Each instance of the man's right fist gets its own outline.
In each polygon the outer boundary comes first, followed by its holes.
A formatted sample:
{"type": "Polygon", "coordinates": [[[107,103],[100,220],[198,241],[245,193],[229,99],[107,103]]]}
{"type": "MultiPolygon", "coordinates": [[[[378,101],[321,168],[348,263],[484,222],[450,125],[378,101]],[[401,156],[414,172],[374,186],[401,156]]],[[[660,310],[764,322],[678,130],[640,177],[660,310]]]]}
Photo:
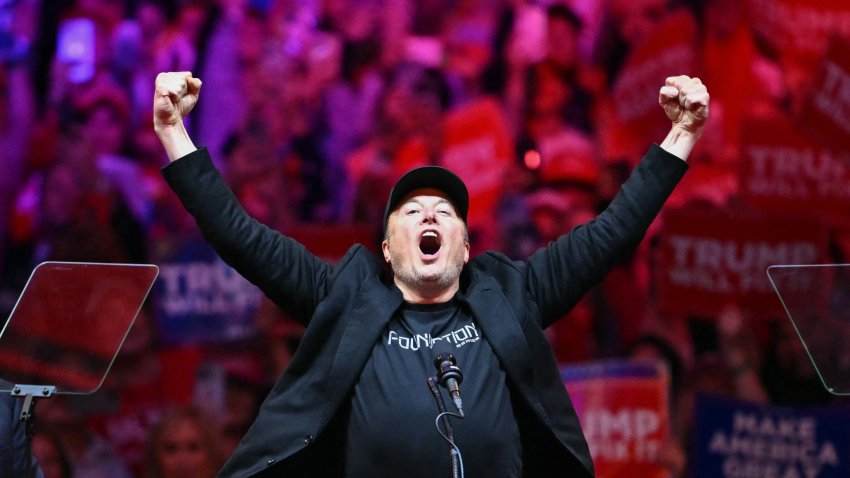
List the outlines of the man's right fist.
{"type": "Polygon", "coordinates": [[[183,118],[189,114],[197,102],[202,83],[200,79],[193,77],[191,72],[168,72],[158,74],[155,83],[154,112],[154,127],[158,130],[182,124],[183,118]]]}

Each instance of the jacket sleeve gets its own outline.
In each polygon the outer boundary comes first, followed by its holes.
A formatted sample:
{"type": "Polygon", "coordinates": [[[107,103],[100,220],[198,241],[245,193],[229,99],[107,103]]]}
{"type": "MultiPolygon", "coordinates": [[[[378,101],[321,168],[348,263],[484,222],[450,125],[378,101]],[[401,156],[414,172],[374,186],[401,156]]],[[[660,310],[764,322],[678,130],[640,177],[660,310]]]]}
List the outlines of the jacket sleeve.
{"type": "Polygon", "coordinates": [[[527,281],[528,293],[541,309],[543,327],[547,327],[566,314],[590,288],[599,282],[618,261],[637,246],[666,200],[688,168],[687,163],[654,144],[632,173],[608,207],[593,220],[572,230],[533,254],[528,260],[527,281]]]}
{"type": "Polygon", "coordinates": [[[260,288],[265,295],[296,320],[306,325],[315,308],[326,292],[331,266],[315,257],[301,244],[259,223],[247,214],[212,163],[205,147],[169,164],[162,169],[163,176],[180,199],[186,209],[195,219],[205,239],[211,244],[222,259],[248,280],[260,288]]]}

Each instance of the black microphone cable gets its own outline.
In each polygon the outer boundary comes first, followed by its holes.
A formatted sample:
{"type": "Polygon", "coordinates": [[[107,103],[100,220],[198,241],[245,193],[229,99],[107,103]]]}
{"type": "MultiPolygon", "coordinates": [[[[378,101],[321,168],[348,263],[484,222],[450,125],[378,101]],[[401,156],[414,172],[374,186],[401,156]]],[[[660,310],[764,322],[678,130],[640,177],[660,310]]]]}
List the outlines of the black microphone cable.
{"type": "Polygon", "coordinates": [[[442,395],[437,386],[437,377],[428,377],[427,382],[430,390],[436,401],[439,412],[435,420],[435,425],[440,436],[449,443],[451,450],[452,474],[453,478],[463,478],[464,474],[462,456],[459,448],[454,442],[453,431],[450,423],[448,417],[453,416],[461,419],[465,416],[446,411],[442,395]],[[441,420],[445,429],[445,434],[440,427],[441,420]]]}
{"type": "Polygon", "coordinates": [[[453,416],[461,419],[465,417],[455,413],[446,411],[446,412],[439,413],[435,420],[435,425],[439,434],[448,442],[451,447],[451,453],[453,465],[453,476],[457,478],[458,476],[457,472],[459,471],[459,478],[464,478],[464,469],[462,457],[459,447],[455,444],[453,439],[450,439],[440,428],[440,420],[448,416],[453,416]]]}

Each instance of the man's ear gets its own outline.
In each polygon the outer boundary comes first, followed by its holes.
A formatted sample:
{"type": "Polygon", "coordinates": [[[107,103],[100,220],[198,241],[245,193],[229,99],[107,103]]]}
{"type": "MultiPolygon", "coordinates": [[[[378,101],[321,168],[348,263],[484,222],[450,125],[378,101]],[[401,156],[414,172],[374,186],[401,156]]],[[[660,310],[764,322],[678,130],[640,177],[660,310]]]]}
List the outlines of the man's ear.
{"type": "Polygon", "coordinates": [[[390,263],[391,262],[391,258],[389,250],[389,244],[387,240],[385,240],[387,239],[383,240],[381,246],[384,259],[386,263],[390,263]]]}

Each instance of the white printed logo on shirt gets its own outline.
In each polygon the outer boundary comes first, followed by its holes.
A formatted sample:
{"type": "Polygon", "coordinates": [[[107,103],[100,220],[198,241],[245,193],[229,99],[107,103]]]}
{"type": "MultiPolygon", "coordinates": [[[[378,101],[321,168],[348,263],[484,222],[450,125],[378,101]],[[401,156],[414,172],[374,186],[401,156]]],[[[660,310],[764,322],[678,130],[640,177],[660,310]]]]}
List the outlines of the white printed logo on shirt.
{"type": "Polygon", "coordinates": [[[456,330],[437,337],[432,337],[430,333],[420,334],[415,334],[413,337],[403,336],[392,330],[388,331],[387,340],[387,346],[396,345],[403,349],[407,350],[418,351],[422,346],[432,350],[434,345],[442,341],[455,346],[455,348],[459,348],[467,344],[476,342],[480,340],[480,335],[473,323],[456,330]]]}

